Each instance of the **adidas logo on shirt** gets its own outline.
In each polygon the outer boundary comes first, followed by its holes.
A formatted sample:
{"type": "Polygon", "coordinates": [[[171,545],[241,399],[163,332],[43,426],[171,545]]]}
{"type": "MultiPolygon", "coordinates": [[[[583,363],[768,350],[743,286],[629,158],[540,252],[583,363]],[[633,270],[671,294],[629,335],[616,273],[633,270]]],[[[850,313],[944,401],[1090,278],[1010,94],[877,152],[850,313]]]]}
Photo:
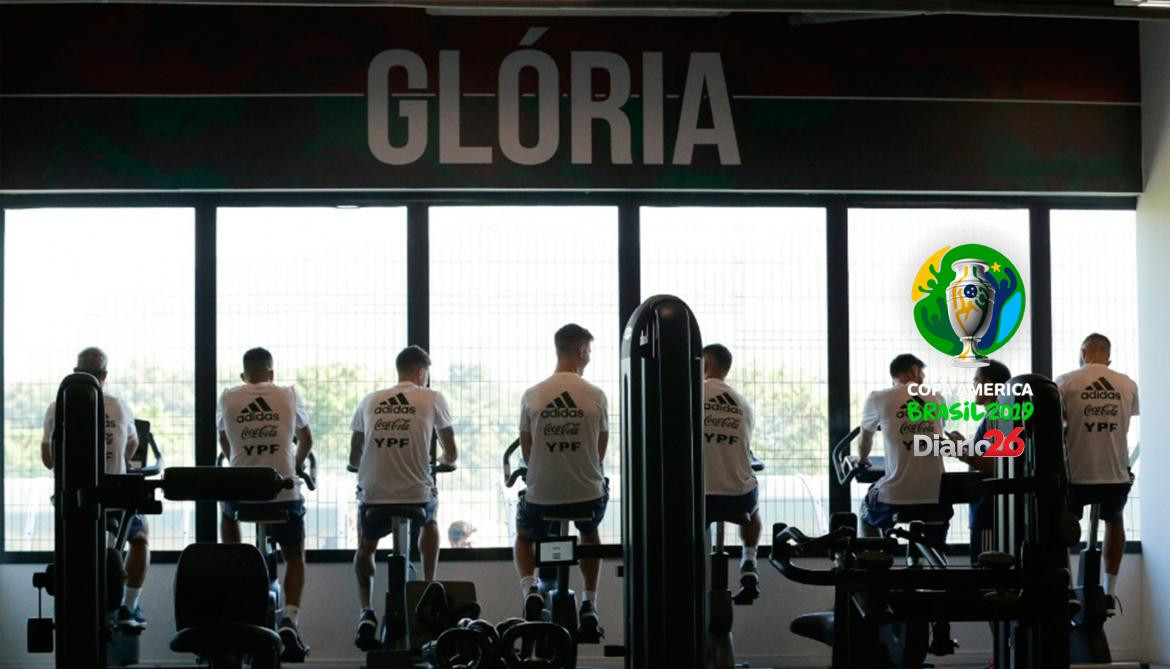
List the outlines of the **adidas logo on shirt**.
{"type": "Polygon", "coordinates": [[[416,411],[415,407],[411,406],[403,393],[398,393],[397,395],[387,398],[377,405],[374,409],[374,414],[414,414],[416,411]]]}
{"type": "Polygon", "coordinates": [[[1104,377],[1100,377],[1097,381],[1086,387],[1084,392],[1082,392],[1081,398],[1086,400],[1093,399],[1121,400],[1121,393],[1115,390],[1104,377]]]}
{"type": "Polygon", "coordinates": [[[579,418],[584,416],[584,412],[577,407],[568,391],[564,391],[542,410],[540,416],[542,418],[579,418]]]}
{"type": "Polygon", "coordinates": [[[242,409],[236,420],[237,423],[257,422],[268,422],[280,420],[280,415],[270,407],[263,397],[258,397],[242,409]]]}
{"type": "Polygon", "coordinates": [[[742,413],[736,401],[730,393],[726,392],[712,398],[704,404],[704,409],[707,410],[738,414],[742,413]]]}

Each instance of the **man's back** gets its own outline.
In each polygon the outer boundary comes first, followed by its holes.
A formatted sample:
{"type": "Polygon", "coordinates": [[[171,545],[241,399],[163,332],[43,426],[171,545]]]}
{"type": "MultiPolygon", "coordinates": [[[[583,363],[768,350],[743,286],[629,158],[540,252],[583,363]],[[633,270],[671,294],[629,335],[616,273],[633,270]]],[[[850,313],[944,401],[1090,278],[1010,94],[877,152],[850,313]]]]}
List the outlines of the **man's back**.
{"type": "Polygon", "coordinates": [[[1129,483],[1127,435],[1131,418],[1139,413],[1138,389],[1136,383],[1126,375],[1103,364],[1092,363],[1058,377],[1056,381],[1064,401],[1067,426],[1066,437],[1071,481],[1076,484],[1129,483]]]}
{"type": "MultiPolygon", "coordinates": [[[[295,430],[308,426],[307,413],[294,388],[278,386],[269,382],[241,385],[223,392],[217,410],[217,426],[220,431],[226,433],[230,447],[230,463],[232,467],[249,466],[273,467],[282,477],[300,481],[295,477],[296,453],[293,441],[295,430]]],[[[273,501],[287,501],[301,499],[301,492],[295,488],[280,493],[273,501]]]]}
{"type": "Polygon", "coordinates": [[[450,413],[445,399],[439,392],[408,382],[403,382],[393,387],[374,392],[364,398],[355,413],[351,429],[364,435],[364,444],[358,472],[358,497],[364,503],[385,504],[427,503],[433,496],[433,483],[430,470],[430,442],[433,431],[451,427],[450,413]]]}
{"type": "Polygon", "coordinates": [[[752,409],[746,399],[723,380],[710,378],[704,381],[704,417],[703,426],[705,461],[706,494],[734,496],[746,494],[758,486],[750,465],[750,451],[754,417],[752,409]]]}
{"type": "Polygon", "coordinates": [[[565,504],[599,499],[605,494],[604,479],[598,447],[600,434],[609,432],[607,400],[603,392],[576,373],[559,372],[529,389],[523,394],[520,430],[532,433],[533,442],[528,467],[526,500],[535,504],[548,505],[565,504]]]}
{"type": "MultiPolygon", "coordinates": [[[[105,474],[126,474],[126,460],[131,454],[125,453],[130,439],[137,439],[133,413],[123,401],[113,395],[103,392],[103,401],[105,412],[105,456],[105,474]]],[[[55,426],[56,401],[50,403],[45,417],[42,442],[51,444],[55,426]]]]}
{"type": "Polygon", "coordinates": [[[864,430],[875,431],[880,427],[885,446],[885,474],[877,484],[879,501],[897,505],[937,503],[943,465],[942,458],[936,455],[913,456],[913,435],[935,436],[943,432],[943,423],[935,420],[912,422],[907,417],[907,405],[909,401],[940,403],[944,401],[939,395],[916,397],[910,395],[907,384],[897,384],[892,387],[871,393],[865,402],[861,424],[864,430]]]}

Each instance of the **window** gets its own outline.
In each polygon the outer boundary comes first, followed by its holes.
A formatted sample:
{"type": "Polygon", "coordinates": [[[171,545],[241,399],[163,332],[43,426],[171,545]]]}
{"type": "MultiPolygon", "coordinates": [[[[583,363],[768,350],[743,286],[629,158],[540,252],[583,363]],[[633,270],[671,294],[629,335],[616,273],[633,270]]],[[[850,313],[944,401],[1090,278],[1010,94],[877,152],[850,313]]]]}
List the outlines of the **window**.
{"type": "Polygon", "coordinates": [[[722,343],[732,351],[734,361],[728,380],[752,405],[756,416],[752,447],[754,454],[765,461],[766,470],[759,475],[761,516],[766,528],[779,521],[807,529],[823,528],[828,517],[827,444],[827,292],[824,209],[734,208],[684,208],[641,208],[641,285],[643,298],[662,293],[680,296],[696,314],[704,344],[722,343]]]}
{"type": "MultiPolygon", "coordinates": [[[[1110,338],[1112,345],[1112,368],[1123,372],[1138,381],[1138,348],[1136,218],[1134,211],[1081,211],[1053,210],[1050,217],[1051,227],[1053,369],[1058,376],[1079,366],[1080,344],[1088,333],[1099,332],[1110,338]]],[[[1125,512],[1125,522],[1128,538],[1135,541],[1140,538],[1139,474],[1135,481],[1125,512]]],[[[1140,419],[1133,419],[1129,436],[1131,454],[1140,442],[1140,419]]],[[[1140,472],[1140,457],[1133,467],[1135,474],[1140,472]]]]}
{"type": "MultiPolygon", "coordinates": [[[[123,399],[139,419],[149,420],[167,465],[193,465],[194,213],[191,209],[106,208],[9,210],[5,213],[4,378],[5,550],[53,550],[54,524],[51,502],[53,478],[40,459],[43,419],[62,379],[73,370],[79,350],[96,344],[109,355],[106,392],[123,399]]],[[[155,549],[178,549],[195,540],[193,503],[167,503],[161,516],[150,516],[151,543],[155,549]]]]}
{"type": "Polygon", "coordinates": [[[517,438],[521,396],[525,389],[549,376],[555,367],[554,332],[565,323],[575,322],[593,332],[592,359],[584,377],[604,390],[609,398],[610,448],[604,467],[610,479],[611,503],[601,530],[604,543],[620,543],[620,399],[618,394],[619,346],[616,207],[438,207],[430,209],[431,325],[432,385],[449,399],[461,454],[458,471],[440,477],[438,518],[442,535],[453,521],[469,521],[478,531],[470,538],[475,548],[511,545],[516,490],[503,488],[501,457],[505,448],[517,438]]]}
{"type": "MultiPolygon", "coordinates": [[[[929,346],[918,331],[913,318],[912,290],[917,272],[924,262],[943,247],[973,242],[990,246],[1008,257],[1019,270],[1026,290],[1030,280],[1029,255],[1029,213],[1025,210],[853,209],[849,211],[849,265],[851,414],[854,426],[860,422],[862,404],[869,392],[890,386],[888,364],[895,355],[912,352],[926,363],[926,382],[947,385],[964,385],[972,382],[972,370],[952,366],[950,358],[929,346]]],[[[1021,324],[1011,341],[990,356],[1008,366],[1014,375],[1031,370],[1031,328],[1027,304],[1021,324]]],[[[949,540],[962,543],[968,539],[966,510],[956,509],[949,540]]],[[[976,426],[975,422],[947,423],[947,430],[957,430],[970,438],[976,426]]],[[[852,492],[854,512],[866,489],[854,483],[852,492]]],[[[956,459],[948,459],[947,470],[962,471],[966,467],[956,459]]],[[[881,439],[875,439],[874,455],[881,455],[881,439]]],[[[946,397],[948,402],[965,401],[972,397],[946,397]]]]}
{"type": "Polygon", "coordinates": [[[244,350],[261,345],[273,353],[276,383],[295,386],[308,409],[319,471],[317,491],[305,492],[307,549],[353,548],[356,544],[356,478],[345,470],[349,451],[351,418],[362,396],[398,382],[393,360],[406,343],[406,208],[225,208],[217,213],[218,373],[221,390],[238,384],[244,350]]]}

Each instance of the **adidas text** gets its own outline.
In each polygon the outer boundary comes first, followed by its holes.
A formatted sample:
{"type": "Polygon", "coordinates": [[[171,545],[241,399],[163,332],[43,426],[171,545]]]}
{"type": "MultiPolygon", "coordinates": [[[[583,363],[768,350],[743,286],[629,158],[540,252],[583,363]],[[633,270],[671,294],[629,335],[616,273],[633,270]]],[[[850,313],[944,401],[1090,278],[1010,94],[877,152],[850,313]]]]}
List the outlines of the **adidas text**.
{"type": "Polygon", "coordinates": [[[540,418],[556,418],[560,417],[567,418],[580,418],[585,416],[582,410],[574,408],[548,408],[541,410],[540,418]]]}
{"type": "Polygon", "coordinates": [[[274,422],[280,420],[280,414],[276,412],[251,412],[238,415],[236,419],[237,423],[258,422],[274,422]]]}

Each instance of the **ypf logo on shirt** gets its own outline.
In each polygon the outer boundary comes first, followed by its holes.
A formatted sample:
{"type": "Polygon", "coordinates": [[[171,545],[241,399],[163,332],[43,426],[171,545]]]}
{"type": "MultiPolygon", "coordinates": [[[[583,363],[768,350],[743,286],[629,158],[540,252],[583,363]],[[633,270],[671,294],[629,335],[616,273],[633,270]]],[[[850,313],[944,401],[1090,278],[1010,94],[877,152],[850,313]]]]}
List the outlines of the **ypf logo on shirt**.
{"type": "Polygon", "coordinates": [[[963,244],[954,247],[944,246],[929,257],[916,273],[912,288],[913,317],[918,330],[927,343],[944,354],[953,356],[952,365],[962,367],[986,366],[986,355],[1003,347],[1016,333],[1022,322],[1026,302],[1021,273],[1007,257],[993,248],[979,244],[963,244]]]}
{"type": "Polygon", "coordinates": [[[259,422],[272,422],[280,420],[280,414],[272,409],[263,397],[258,397],[242,409],[236,419],[236,423],[259,422]]]}
{"type": "Polygon", "coordinates": [[[416,411],[415,407],[411,406],[404,394],[398,392],[398,394],[384,400],[374,408],[375,415],[392,414],[414,414],[416,411]]]}
{"type": "Polygon", "coordinates": [[[584,412],[578,408],[568,391],[564,391],[541,411],[540,418],[579,418],[584,416],[584,412]]]}

